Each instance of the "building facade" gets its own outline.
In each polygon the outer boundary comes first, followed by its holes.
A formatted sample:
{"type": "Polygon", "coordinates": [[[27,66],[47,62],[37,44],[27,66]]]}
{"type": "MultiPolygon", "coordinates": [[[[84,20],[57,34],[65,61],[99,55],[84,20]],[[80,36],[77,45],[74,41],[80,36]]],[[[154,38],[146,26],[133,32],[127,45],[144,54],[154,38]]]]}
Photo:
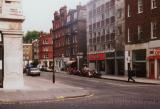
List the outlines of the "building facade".
{"type": "Polygon", "coordinates": [[[124,5],[124,0],[91,0],[87,5],[87,51],[88,57],[89,67],[103,73],[103,74],[120,75],[124,75],[124,48],[125,26],[125,19],[124,14],[125,10],[124,5]]]}
{"type": "Polygon", "coordinates": [[[87,63],[87,52],[86,31],[86,7],[84,6],[80,6],[80,5],[75,9],[73,9],[69,10],[67,18],[67,21],[65,25],[65,42],[66,46],[65,51],[65,57],[69,59],[71,61],[75,61],[75,67],[78,67],[76,68],[81,69],[83,66],[83,64],[87,63]]]}
{"type": "Polygon", "coordinates": [[[36,39],[32,41],[32,52],[33,54],[32,55],[33,61],[38,61],[39,59],[39,41],[40,40],[36,39]]]}
{"type": "Polygon", "coordinates": [[[59,13],[58,11],[54,12],[54,20],[52,21],[53,27],[52,35],[53,39],[54,56],[53,59],[54,57],[54,68],[56,71],[60,71],[64,66],[64,60],[68,61],[67,57],[66,59],[64,58],[65,50],[65,35],[64,37],[65,29],[65,25],[67,21],[67,7],[65,6],[60,8],[59,13]]]}
{"type": "Polygon", "coordinates": [[[32,48],[32,44],[23,44],[23,60],[24,64],[23,62],[24,67],[28,64],[32,62],[33,57],[32,53],[33,55],[32,48]]]}
{"type": "Polygon", "coordinates": [[[159,16],[160,10],[160,1],[158,0],[125,0],[125,4],[126,6],[125,10],[126,24],[126,30],[125,37],[126,41],[125,52],[125,58],[126,56],[125,63],[125,69],[127,70],[129,66],[136,69],[136,76],[141,77],[145,77],[153,79],[157,79],[160,78],[160,53],[159,55],[160,47],[160,14],[159,16]]]}
{"type": "Polygon", "coordinates": [[[0,0],[0,25],[1,41],[0,41],[3,46],[0,47],[1,48],[1,52],[0,53],[2,57],[1,56],[0,65],[0,87],[2,87],[6,89],[16,89],[20,88],[24,86],[23,77],[23,48],[22,39],[23,35],[22,28],[22,22],[24,21],[24,17],[22,13],[21,2],[21,0],[0,0]]]}
{"type": "Polygon", "coordinates": [[[39,44],[39,51],[38,49],[39,53],[39,59],[40,63],[46,70],[51,69],[52,69],[53,63],[53,41],[51,35],[49,33],[45,33],[41,32],[38,41],[39,39],[38,43],[39,41],[38,46],[39,44]]]}
{"type": "Polygon", "coordinates": [[[56,12],[54,13],[53,30],[54,51],[55,69],[55,70],[59,71],[63,68],[70,62],[75,62],[74,68],[75,67],[79,68],[78,69],[82,68],[83,64],[84,63],[85,63],[87,59],[86,58],[87,47],[86,46],[86,8],[83,6],[77,6],[77,8],[76,9],[72,9],[68,11],[66,7],[62,7],[60,10],[60,13],[56,12]]]}

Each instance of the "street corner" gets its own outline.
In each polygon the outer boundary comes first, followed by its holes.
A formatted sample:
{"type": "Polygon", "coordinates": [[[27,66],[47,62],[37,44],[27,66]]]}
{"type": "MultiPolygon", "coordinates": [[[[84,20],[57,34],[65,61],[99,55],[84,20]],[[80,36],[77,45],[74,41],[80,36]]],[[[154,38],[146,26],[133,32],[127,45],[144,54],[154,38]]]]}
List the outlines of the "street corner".
{"type": "MultiPolygon", "coordinates": [[[[56,83],[50,87],[52,85],[46,85],[43,87],[48,89],[44,90],[40,89],[42,87],[39,87],[37,88],[35,81],[32,85],[36,86],[35,88],[28,86],[26,86],[30,88],[29,89],[27,88],[19,90],[4,90],[6,89],[0,90],[0,104],[19,104],[34,103],[51,102],[65,100],[71,99],[75,99],[87,97],[91,97],[93,95],[90,91],[83,88],[71,86],[69,85],[58,83],[56,83]]],[[[39,82],[41,80],[40,78],[39,82]]]]}

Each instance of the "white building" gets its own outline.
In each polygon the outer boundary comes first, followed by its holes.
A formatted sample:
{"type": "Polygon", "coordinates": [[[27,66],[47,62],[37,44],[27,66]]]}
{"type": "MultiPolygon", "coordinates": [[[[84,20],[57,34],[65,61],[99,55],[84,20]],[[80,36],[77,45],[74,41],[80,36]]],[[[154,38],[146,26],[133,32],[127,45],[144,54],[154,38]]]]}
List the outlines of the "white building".
{"type": "Polygon", "coordinates": [[[2,36],[0,41],[2,46],[0,47],[2,48],[0,53],[2,58],[0,58],[0,72],[1,78],[0,83],[1,81],[1,87],[8,89],[17,89],[23,87],[24,83],[23,82],[23,51],[22,38],[23,34],[22,29],[22,22],[24,21],[24,17],[22,13],[21,4],[21,0],[0,0],[0,30],[1,34],[0,36],[2,36]]]}
{"type": "Polygon", "coordinates": [[[89,67],[90,67],[104,73],[104,74],[119,75],[124,75],[124,42],[125,32],[124,25],[125,25],[124,21],[125,19],[124,12],[125,7],[124,6],[124,0],[91,0],[87,5],[87,47],[88,57],[89,67]]]}

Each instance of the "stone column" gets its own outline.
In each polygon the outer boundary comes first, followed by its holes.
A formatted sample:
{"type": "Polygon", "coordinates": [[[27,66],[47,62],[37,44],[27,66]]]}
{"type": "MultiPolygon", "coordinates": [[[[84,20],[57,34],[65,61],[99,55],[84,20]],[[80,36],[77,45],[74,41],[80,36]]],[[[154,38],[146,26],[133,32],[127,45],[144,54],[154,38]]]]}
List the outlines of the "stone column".
{"type": "Polygon", "coordinates": [[[155,71],[155,75],[154,75],[156,80],[157,78],[158,80],[158,60],[156,58],[154,63],[155,65],[154,64],[155,69],[154,67],[155,71]]]}
{"type": "Polygon", "coordinates": [[[22,36],[22,32],[20,31],[8,30],[10,31],[3,31],[4,41],[4,80],[3,85],[5,89],[19,89],[23,87],[24,86],[23,77],[23,53],[22,36]]]}

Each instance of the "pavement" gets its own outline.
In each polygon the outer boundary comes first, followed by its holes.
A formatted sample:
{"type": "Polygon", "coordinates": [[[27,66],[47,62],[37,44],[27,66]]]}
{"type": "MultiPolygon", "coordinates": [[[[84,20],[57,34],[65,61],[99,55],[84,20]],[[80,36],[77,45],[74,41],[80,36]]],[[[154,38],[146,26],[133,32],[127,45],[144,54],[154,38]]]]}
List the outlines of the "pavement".
{"type": "MultiPolygon", "coordinates": [[[[156,79],[158,80],[154,79],[142,78],[136,77],[132,77],[135,79],[135,83],[144,84],[158,85],[160,85],[160,79],[156,79]]],[[[122,81],[127,82],[128,81],[128,77],[126,76],[120,76],[106,75],[102,75],[101,78],[104,79],[113,80],[118,81],[122,81]]],[[[61,73],[67,74],[67,72],[61,71],[61,73]]]]}
{"type": "Polygon", "coordinates": [[[38,101],[56,100],[61,100],[69,98],[73,98],[89,96],[90,94],[88,91],[82,88],[68,85],[64,84],[60,82],[56,82],[55,84],[51,83],[53,82],[39,77],[24,76],[24,87],[20,89],[15,90],[7,89],[0,89],[0,104],[7,103],[20,103],[38,101]]]}
{"type": "MultiPolygon", "coordinates": [[[[160,80],[154,80],[145,78],[133,77],[134,80],[135,78],[135,83],[146,84],[160,85],[160,80]]],[[[128,81],[128,77],[126,76],[114,76],[106,75],[102,75],[102,78],[105,79],[113,80],[120,81],[126,81],[124,82],[128,81]]]]}

